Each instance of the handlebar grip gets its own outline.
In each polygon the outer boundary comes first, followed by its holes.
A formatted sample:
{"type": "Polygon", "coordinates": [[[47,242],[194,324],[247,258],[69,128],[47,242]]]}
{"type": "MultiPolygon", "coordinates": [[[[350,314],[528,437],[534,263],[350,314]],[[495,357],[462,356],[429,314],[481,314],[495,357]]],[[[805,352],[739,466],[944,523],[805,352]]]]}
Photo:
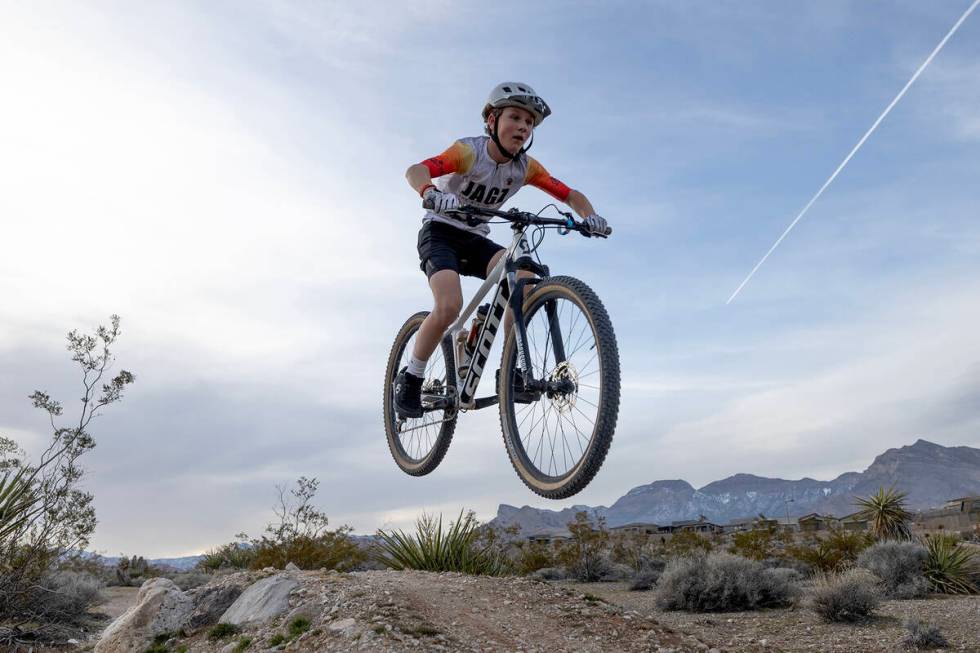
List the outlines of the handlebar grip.
{"type": "Polygon", "coordinates": [[[423,200],[422,207],[428,210],[433,210],[435,205],[434,200],[430,198],[426,198],[423,200]]]}

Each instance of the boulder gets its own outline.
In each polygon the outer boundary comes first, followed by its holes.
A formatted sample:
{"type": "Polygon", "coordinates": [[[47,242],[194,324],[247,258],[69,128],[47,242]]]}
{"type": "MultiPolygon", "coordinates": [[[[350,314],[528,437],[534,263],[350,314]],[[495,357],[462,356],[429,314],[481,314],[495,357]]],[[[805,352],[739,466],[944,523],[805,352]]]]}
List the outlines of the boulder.
{"type": "Polygon", "coordinates": [[[142,585],[138,594],[136,604],[107,627],[95,648],[95,653],[141,653],[146,649],[149,642],[156,635],[177,631],[185,625],[193,607],[192,600],[179,589],[171,580],[164,578],[155,578],[147,581],[142,585]]]}
{"type": "Polygon", "coordinates": [[[264,622],[282,614],[289,608],[288,601],[289,594],[299,585],[298,581],[286,574],[279,574],[261,580],[248,587],[223,614],[219,621],[236,625],[264,622]]]}
{"type": "Polygon", "coordinates": [[[217,623],[219,619],[243,592],[243,587],[235,585],[211,587],[200,588],[193,595],[193,602],[194,608],[187,623],[188,627],[195,629],[217,623]]]}

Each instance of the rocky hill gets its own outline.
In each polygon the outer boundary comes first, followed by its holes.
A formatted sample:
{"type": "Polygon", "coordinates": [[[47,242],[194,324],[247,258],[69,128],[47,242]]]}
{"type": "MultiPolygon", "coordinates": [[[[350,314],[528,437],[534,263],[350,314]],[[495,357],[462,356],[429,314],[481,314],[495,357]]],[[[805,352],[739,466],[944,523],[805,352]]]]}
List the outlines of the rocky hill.
{"type": "Polygon", "coordinates": [[[915,510],[936,507],[953,498],[980,494],[980,449],[963,446],[945,447],[920,439],[913,444],[888,450],[876,457],[870,466],[862,472],[847,472],[830,481],[820,481],[809,478],[794,480],[761,477],[750,474],[737,474],[696,489],[684,480],[661,480],[634,488],[609,507],[576,506],[559,511],[540,509],[527,506],[520,508],[501,504],[492,525],[503,527],[518,524],[523,535],[562,531],[578,511],[584,510],[594,517],[604,516],[609,527],[635,522],[649,522],[665,525],[675,521],[695,519],[702,515],[714,523],[723,524],[732,520],[764,514],[771,516],[798,516],[814,512],[841,516],[855,512],[854,496],[869,496],[880,487],[894,487],[908,494],[908,505],[915,510]]]}

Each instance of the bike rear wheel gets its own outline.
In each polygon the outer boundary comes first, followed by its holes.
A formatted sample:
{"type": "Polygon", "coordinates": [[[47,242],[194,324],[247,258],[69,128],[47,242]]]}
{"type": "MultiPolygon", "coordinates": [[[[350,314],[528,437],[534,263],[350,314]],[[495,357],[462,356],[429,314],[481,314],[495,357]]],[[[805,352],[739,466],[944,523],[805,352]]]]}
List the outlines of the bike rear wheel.
{"type": "Polygon", "coordinates": [[[444,458],[455,430],[457,414],[455,406],[456,380],[453,373],[454,357],[452,346],[448,339],[443,341],[427,362],[423,387],[423,403],[441,400],[450,406],[440,409],[427,409],[421,418],[400,420],[395,410],[395,379],[400,370],[407,365],[412,354],[418,330],[428,313],[424,311],[411,316],[404,324],[395,339],[388,359],[384,387],[383,411],[388,445],[396,464],[406,473],[415,476],[421,476],[432,472],[444,458]]]}
{"type": "Polygon", "coordinates": [[[617,344],[611,322],[601,301],[586,284],[572,277],[561,276],[548,278],[538,283],[523,305],[533,380],[545,382],[549,389],[531,393],[524,389],[515,396],[515,381],[523,362],[518,355],[516,329],[511,329],[503,348],[499,392],[500,419],[507,451],[516,472],[531,490],[545,498],[564,499],[582,490],[598,472],[609,449],[617,421],[620,396],[620,370],[617,344]],[[528,403],[514,402],[523,395],[528,402],[529,394],[538,398],[528,403]]]}

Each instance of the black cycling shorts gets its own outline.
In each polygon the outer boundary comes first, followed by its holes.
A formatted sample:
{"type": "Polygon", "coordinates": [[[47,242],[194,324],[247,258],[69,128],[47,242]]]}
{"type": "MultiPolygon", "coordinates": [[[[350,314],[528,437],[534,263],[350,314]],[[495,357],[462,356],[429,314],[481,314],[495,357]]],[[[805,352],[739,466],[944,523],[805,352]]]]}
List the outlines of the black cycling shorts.
{"type": "Polygon", "coordinates": [[[418,250],[420,261],[420,269],[425,272],[428,278],[440,270],[448,269],[456,271],[458,274],[486,279],[488,265],[497,253],[505,248],[485,237],[447,224],[430,220],[425,223],[419,232],[418,241],[418,250]]]}

